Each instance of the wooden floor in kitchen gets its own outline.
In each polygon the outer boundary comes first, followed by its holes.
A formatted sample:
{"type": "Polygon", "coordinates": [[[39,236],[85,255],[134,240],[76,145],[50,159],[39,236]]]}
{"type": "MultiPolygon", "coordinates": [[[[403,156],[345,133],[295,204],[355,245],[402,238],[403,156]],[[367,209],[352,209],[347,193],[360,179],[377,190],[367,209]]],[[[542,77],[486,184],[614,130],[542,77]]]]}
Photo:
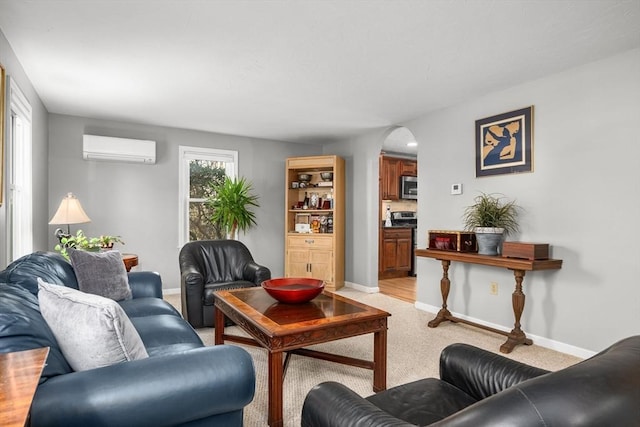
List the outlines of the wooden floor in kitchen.
{"type": "Polygon", "coordinates": [[[380,293],[387,295],[409,302],[414,303],[416,299],[416,277],[409,276],[407,277],[379,280],[378,285],[380,293]]]}

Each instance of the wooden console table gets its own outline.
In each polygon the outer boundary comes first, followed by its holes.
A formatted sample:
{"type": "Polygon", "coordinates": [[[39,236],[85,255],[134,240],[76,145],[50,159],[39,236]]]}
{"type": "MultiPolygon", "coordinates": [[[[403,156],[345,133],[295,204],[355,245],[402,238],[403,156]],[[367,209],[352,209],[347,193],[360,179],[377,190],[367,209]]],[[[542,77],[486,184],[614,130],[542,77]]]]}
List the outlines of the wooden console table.
{"type": "Polygon", "coordinates": [[[507,341],[500,348],[501,353],[510,353],[517,344],[531,345],[532,342],[521,329],[520,319],[525,306],[525,296],[522,290],[522,284],[526,271],[560,269],[562,265],[562,260],[551,259],[543,260],[533,260],[510,258],[495,256],[479,255],[475,253],[466,253],[426,249],[416,249],[416,256],[432,258],[442,261],[443,275],[440,282],[443,304],[435,318],[428,323],[429,327],[435,328],[442,322],[446,320],[463,323],[507,336],[507,341]],[[515,289],[512,295],[512,302],[515,320],[514,327],[511,332],[507,332],[453,316],[447,307],[447,300],[450,289],[450,281],[448,277],[448,272],[451,261],[505,268],[513,271],[515,278],[515,289]]]}
{"type": "Polygon", "coordinates": [[[6,427],[21,427],[27,425],[28,416],[32,400],[49,352],[49,347],[30,350],[0,354],[0,425],[6,427]]]}

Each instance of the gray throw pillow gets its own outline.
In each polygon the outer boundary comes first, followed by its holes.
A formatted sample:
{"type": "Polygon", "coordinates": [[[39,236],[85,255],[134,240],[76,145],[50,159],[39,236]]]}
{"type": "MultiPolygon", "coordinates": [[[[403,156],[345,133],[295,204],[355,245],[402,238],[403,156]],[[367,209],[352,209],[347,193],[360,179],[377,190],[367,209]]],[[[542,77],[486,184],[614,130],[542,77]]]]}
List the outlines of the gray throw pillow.
{"type": "Polygon", "coordinates": [[[114,300],[86,293],[60,285],[49,284],[38,278],[38,298],[41,313],[55,337],[62,353],[71,367],[76,371],[88,370],[126,361],[148,358],[148,354],[138,333],[121,307],[114,300]]]}
{"type": "Polygon", "coordinates": [[[129,285],[127,272],[120,252],[116,250],[104,252],[90,252],[81,250],[69,249],[69,256],[76,275],[79,289],[84,292],[102,296],[118,301],[132,298],[131,290],[129,285]]]}

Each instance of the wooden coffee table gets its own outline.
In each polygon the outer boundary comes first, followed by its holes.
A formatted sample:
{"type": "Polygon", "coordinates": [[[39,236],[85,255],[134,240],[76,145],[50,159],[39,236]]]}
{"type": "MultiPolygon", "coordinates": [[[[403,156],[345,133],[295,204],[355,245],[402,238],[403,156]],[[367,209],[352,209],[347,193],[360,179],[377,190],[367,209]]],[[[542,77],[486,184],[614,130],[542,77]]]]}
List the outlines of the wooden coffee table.
{"type": "Polygon", "coordinates": [[[283,377],[290,354],[296,354],[373,370],[373,391],[378,392],[386,389],[387,333],[387,318],[391,315],[386,312],[326,291],[307,304],[280,304],[261,288],[248,288],[215,292],[215,302],[216,312],[215,345],[222,344],[225,340],[262,347],[268,350],[269,404],[268,425],[272,427],[281,427],[283,423],[283,377]],[[312,345],[370,333],[374,333],[373,361],[369,361],[302,348],[312,345]],[[224,316],[232,320],[253,338],[224,334],[224,316]],[[283,355],[286,351],[287,357],[283,361],[283,355]]]}

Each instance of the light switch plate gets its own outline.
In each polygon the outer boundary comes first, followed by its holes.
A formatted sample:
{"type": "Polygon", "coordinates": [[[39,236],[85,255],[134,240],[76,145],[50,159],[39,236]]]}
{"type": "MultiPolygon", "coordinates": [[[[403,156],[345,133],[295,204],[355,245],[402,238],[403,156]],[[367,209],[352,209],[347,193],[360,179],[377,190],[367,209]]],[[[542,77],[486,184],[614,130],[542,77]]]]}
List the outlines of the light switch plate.
{"type": "Polygon", "coordinates": [[[462,184],[460,183],[456,183],[451,185],[451,194],[454,195],[458,195],[462,194],[462,184]]]}

